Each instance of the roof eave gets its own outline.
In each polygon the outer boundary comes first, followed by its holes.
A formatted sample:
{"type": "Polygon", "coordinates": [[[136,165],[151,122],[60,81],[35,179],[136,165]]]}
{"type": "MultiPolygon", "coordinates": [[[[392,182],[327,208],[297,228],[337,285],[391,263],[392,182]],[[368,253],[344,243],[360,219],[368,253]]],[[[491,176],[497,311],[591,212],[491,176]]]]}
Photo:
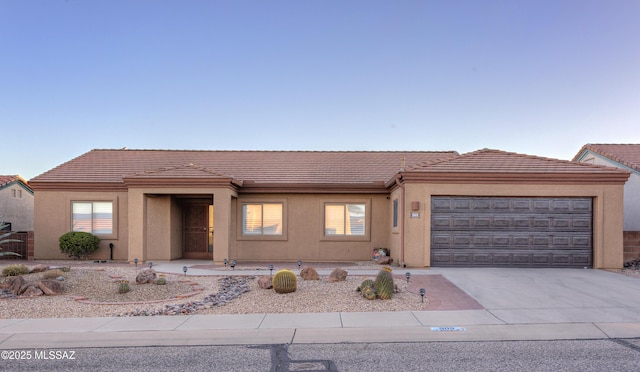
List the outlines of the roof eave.
{"type": "Polygon", "coordinates": [[[409,183],[425,182],[430,183],[486,183],[535,184],[563,184],[567,185],[586,184],[624,184],[630,176],[630,172],[592,173],[574,172],[554,173],[517,172],[503,173],[498,172],[492,173],[470,172],[426,172],[406,172],[402,174],[402,181],[409,183]]]}
{"type": "Polygon", "coordinates": [[[242,186],[238,191],[241,193],[326,193],[334,194],[341,193],[362,193],[387,194],[388,190],[383,182],[359,183],[349,183],[345,184],[337,183],[293,183],[289,184],[277,183],[260,183],[245,181],[242,186]]]}
{"type": "Polygon", "coordinates": [[[123,191],[127,191],[127,186],[121,182],[48,182],[32,181],[31,185],[34,191],[102,191],[100,192],[109,191],[114,191],[118,192],[123,191]]]}

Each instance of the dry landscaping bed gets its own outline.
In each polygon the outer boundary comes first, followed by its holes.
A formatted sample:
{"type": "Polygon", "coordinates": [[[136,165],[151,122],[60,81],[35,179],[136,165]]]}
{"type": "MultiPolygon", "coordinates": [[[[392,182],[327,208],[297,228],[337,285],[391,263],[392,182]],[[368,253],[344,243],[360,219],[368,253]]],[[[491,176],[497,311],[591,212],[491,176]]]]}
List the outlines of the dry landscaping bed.
{"type": "MultiPolygon", "coordinates": [[[[9,298],[0,300],[0,312],[3,318],[45,318],[68,317],[92,317],[191,313],[204,314],[240,314],[265,313],[399,311],[424,310],[428,302],[422,303],[419,295],[407,292],[406,280],[395,280],[399,290],[390,300],[366,300],[356,290],[363,279],[375,277],[348,276],[344,282],[329,282],[327,277],[321,275],[320,280],[306,281],[298,278],[298,288],[294,293],[278,294],[271,290],[259,289],[256,277],[237,277],[246,280],[245,287],[238,296],[227,301],[223,299],[224,305],[218,306],[211,295],[239,291],[238,284],[227,290],[219,282],[226,277],[214,276],[187,276],[166,274],[167,285],[145,284],[135,284],[136,269],[127,265],[108,265],[103,268],[75,264],[65,275],[63,294],[58,296],[42,296],[26,298],[9,298]],[[131,291],[124,294],[118,294],[119,282],[124,279],[129,280],[131,291]]],[[[28,281],[41,279],[41,272],[23,276],[28,281]]]]}

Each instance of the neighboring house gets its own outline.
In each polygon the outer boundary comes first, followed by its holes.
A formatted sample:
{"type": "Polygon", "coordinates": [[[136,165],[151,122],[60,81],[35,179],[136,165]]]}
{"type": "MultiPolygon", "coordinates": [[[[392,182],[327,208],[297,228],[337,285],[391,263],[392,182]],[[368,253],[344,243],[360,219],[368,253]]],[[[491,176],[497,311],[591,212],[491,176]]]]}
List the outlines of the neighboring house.
{"type": "Polygon", "coordinates": [[[34,227],[34,193],[28,182],[18,175],[0,175],[0,222],[9,223],[11,231],[33,231],[34,227]]]}
{"type": "Polygon", "coordinates": [[[624,189],[624,214],[625,248],[625,260],[628,260],[640,257],[640,144],[588,144],[584,146],[572,160],[592,164],[610,166],[626,170],[631,173],[629,180],[626,183],[624,189]]]}
{"type": "Polygon", "coordinates": [[[113,244],[113,259],[142,261],[205,258],[220,263],[225,259],[268,262],[289,261],[338,261],[371,260],[373,248],[388,248],[396,264],[412,267],[453,266],[564,267],[618,268],[622,267],[622,193],[629,174],[625,170],[485,149],[461,155],[455,152],[342,152],[320,151],[184,151],[124,150],[93,150],[29,181],[36,192],[35,259],[65,259],[56,246],[59,236],[71,230],[91,231],[103,239],[95,258],[109,258],[109,243],[113,244]]]}

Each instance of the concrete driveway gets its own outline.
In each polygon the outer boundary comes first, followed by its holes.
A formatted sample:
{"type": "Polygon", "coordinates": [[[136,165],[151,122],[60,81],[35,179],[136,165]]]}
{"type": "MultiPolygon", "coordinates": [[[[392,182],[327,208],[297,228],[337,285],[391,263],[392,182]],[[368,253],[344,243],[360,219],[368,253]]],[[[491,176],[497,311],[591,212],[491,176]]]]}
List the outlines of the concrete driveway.
{"type": "Polygon", "coordinates": [[[640,278],[632,277],[618,273],[589,269],[556,269],[476,268],[434,268],[430,272],[442,275],[477,301],[489,312],[497,318],[507,324],[608,322],[615,323],[640,323],[640,278]]]}

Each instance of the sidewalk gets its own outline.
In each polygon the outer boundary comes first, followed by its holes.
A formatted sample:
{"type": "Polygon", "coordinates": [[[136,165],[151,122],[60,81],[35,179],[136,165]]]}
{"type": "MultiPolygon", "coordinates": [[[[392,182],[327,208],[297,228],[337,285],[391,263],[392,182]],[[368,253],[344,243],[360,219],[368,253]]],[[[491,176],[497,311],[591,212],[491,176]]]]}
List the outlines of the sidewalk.
{"type": "MultiPolygon", "coordinates": [[[[422,276],[441,275],[481,305],[476,309],[373,313],[331,313],[167,316],[111,318],[39,319],[0,319],[0,347],[4,350],[20,348],[62,348],[175,345],[212,345],[312,343],[383,342],[535,340],[625,338],[640,338],[640,279],[598,270],[554,269],[449,269],[411,270],[412,280],[419,281],[422,276]]],[[[158,271],[181,273],[184,260],[176,263],[160,263],[155,267],[158,271]]],[[[190,267],[188,273],[202,275],[220,275],[216,270],[190,267]]],[[[266,273],[242,272],[235,270],[234,274],[259,275],[266,273]]]]}

